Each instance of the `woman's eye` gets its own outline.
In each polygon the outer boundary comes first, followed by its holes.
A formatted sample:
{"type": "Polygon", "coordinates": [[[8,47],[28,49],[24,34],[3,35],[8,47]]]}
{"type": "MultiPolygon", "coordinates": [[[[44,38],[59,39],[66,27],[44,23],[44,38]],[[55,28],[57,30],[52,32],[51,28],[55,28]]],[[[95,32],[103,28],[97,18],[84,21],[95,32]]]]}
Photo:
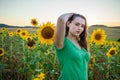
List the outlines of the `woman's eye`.
{"type": "Polygon", "coordinates": [[[78,23],[74,25],[78,26],[81,24],[78,23]]]}
{"type": "Polygon", "coordinates": [[[84,25],[81,25],[82,28],[84,28],[84,25]]]}

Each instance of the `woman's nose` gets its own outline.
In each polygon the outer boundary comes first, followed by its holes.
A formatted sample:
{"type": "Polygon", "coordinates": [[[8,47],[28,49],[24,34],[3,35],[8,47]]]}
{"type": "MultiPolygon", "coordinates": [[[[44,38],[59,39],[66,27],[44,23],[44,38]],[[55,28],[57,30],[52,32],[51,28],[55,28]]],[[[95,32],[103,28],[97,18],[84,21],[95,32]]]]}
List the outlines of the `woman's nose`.
{"type": "Polygon", "coordinates": [[[81,30],[82,28],[83,27],[79,26],[78,29],[81,30]]]}

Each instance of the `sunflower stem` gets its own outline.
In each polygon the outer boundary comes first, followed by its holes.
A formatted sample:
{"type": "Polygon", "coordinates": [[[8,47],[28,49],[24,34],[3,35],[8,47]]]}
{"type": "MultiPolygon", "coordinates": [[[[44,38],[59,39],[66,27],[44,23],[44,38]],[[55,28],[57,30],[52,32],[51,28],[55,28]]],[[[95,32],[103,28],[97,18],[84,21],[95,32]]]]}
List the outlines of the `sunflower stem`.
{"type": "Polygon", "coordinates": [[[3,35],[2,38],[2,45],[1,45],[3,48],[3,35]]]}
{"type": "Polygon", "coordinates": [[[108,79],[110,75],[109,71],[110,73],[110,58],[108,56],[107,60],[108,58],[108,79]]]}
{"type": "Polygon", "coordinates": [[[11,38],[10,50],[10,53],[11,55],[10,54],[11,60],[12,63],[12,40],[11,38]]]}
{"type": "MultiPolygon", "coordinates": [[[[117,64],[120,64],[120,57],[118,57],[117,58],[117,64]]],[[[118,71],[120,70],[117,70],[117,73],[120,73],[118,71]]],[[[120,54],[118,55],[120,56],[120,54]]]]}
{"type": "Polygon", "coordinates": [[[3,46],[3,35],[2,37],[2,48],[3,46]]]}
{"type": "MultiPolygon", "coordinates": [[[[25,51],[24,42],[25,44],[24,40],[22,40],[23,42],[22,47],[23,45],[23,58],[25,62],[25,51]]],[[[23,64],[24,66],[23,67],[25,68],[25,63],[23,64]]]]}

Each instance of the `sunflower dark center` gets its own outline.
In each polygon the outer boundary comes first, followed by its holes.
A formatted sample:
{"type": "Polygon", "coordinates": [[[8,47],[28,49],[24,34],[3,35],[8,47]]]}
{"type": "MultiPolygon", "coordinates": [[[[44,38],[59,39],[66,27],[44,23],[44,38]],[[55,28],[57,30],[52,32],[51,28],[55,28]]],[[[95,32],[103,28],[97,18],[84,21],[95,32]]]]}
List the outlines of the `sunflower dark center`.
{"type": "Polygon", "coordinates": [[[100,34],[96,34],[95,37],[96,40],[100,40],[101,39],[101,35],[100,34]]]}
{"type": "Polygon", "coordinates": [[[19,33],[20,31],[21,30],[16,31],[19,33]]]}
{"type": "Polygon", "coordinates": [[[33,40],[28,40],[27,45],[27,46],[32,47],[35,45],[35,41],[33,40]]]}
{"type": "Polygon", "coordinates": [[[23,32],[22,34],[24,37],[25,33],[25,32],[23,32]]]}
{"type": "Polygon", "coordinates": [[[5,29],[6,28],[1,29],[4,31],[5,29]]]}
{"type": "Polygon", "coordinates": [[[31,23],[36,24],[37,24],[37,22],[35,20],[31,23]]]}
{"type": "Polygon", "coordinates": [[[111,55],[114,55],[115,53],[114,49],[113,51],[112,49],[110,52],[111,55]]]}
{"type": "Polygon", "coordinates": [[[41,34],[43,38],[48,39],[52,38],[54,33],[54,30],[50,27],[46,27],[42,30],[41,34]]]}
{"type": "Polygon", "coordinates": [[[0,54],[4,53],[2,52],[4,51],[0,50],[0,54]]]}
{"type": "Polygon", "coordinates": [[[27,40],[31,40],[31,38],[27,38],[27,40]]]}

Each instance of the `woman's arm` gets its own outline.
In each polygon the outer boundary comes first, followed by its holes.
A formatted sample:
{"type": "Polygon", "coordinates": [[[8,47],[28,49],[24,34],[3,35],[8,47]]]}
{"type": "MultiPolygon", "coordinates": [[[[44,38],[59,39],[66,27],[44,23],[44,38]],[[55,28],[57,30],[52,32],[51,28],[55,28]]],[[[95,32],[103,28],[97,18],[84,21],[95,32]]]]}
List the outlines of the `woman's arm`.
{"type": "Polygon", "coordinates": [[[66,29],[66,22],[68,21],[69,17],[73,15],[73,13],[67,13],[62,15],[58,18],[56,28],[55,42],[55,46],[59,49],[63,48],[64,42],[65,33],[66,29]]]}

